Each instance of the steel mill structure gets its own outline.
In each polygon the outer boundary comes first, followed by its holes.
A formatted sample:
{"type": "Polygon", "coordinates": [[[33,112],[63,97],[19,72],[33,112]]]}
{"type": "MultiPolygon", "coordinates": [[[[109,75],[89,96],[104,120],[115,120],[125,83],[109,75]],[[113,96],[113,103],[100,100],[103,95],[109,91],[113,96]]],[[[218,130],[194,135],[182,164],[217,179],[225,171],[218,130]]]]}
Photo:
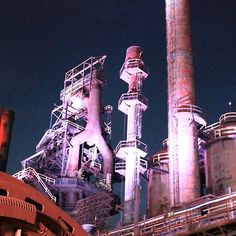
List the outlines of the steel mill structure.
{"type": "MultiPolygon", "coordinates": [[[[127,49],[124,63],[120,71],[120,78],[128,84],[128,91],[120,96],[117,108],[126,115],[126,135],[113,151],[110,138],[112,105],[102,106],[102,89],[106,81],[106,77],[104,67],[106,56],[91,57],[69,71],[65,75],[64,86],[60,93],[61,104],[53,108],[50,120],[50,126],[37,145],[35,154],[22,161],[22,170],[12,176],[0,172],[0,235],[12,236],[57,235],[78,236],[76,235],[146,236],[169,235],[236,235],[236,121],[236,112],[231,111],[221,115],[216,123],[207,125],[202,110],[195,103],[189,0],[166,0],[166,17],[168,89],[168,138],[163,141],[163,148],[148,158],[147,145],[142,142],[142,113],[148,108],[148,99],[142,95],[142,85],[148,75],[148,69],[144,63],[143,52],[139,46],[132,46],[127,49]],[[147,185],[146,212],[141,216],[140,205],[141,177],[145,177],[147,185]],[[119,222],[115,222],[112,229],[108,228],[107,219],[117,213],[121,215],[119,222]],[[121,196],[115,195],[113,189],[114,183],[126,186],[121,196]]],[[[0,169],[5,171],[14,113],[3,108],[0,112],[0,169]]]]}
{"type": "Polygon", "coordinates": [[[62,209],[81,224],[95,226],[99,229],[103,228],[105,223],[105,219],[109,216],[115,202],[118,198],[111,193],[112,189],[113,167],[113,153],[106,139],[111,132],[111,126],[110,115],[113,109],[110,105],[103,107],[101,105],[101,97],[102,87],[105,82],[104,64],[106,56],[99,57],[91,57],[69,71],[65,73],[64,87],[60,94],[61,105],[57,106],[52,110],[49,129],[45,133],[36,147],[36,153],[22,161],[22,170],[13,176],[32,185],[41,192],[45,194],[62,209]]]}

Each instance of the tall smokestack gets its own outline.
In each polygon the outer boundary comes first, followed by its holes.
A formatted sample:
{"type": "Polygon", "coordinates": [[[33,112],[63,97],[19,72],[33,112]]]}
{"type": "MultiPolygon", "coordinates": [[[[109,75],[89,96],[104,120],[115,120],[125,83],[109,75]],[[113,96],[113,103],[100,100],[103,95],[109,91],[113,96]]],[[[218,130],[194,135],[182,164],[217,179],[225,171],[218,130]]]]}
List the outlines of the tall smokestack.
{"type": "Polygon", "coordinates": [[[170,199],[170,206],[174,207],[200,196],[199,164],[198,163],[198,141],[196,129],[198,123],[205,123],[201,117],[201,112],[199,108],[195,106],[194,79],[193,73],[192,56],[191,34],[190,19],[189,0],[166,0],[166,21],[167,43],[168,84],[168,135],[169,143],[168,150],[170,162],[169,163],[170,199]]]}
{"type": "Polygon", "coordinates": [[[6,171],[8,155],[9,148],[11,135],[13,125],[15,114],[13,111],[6,109],[0,109],[0,171],[6,171]]]}

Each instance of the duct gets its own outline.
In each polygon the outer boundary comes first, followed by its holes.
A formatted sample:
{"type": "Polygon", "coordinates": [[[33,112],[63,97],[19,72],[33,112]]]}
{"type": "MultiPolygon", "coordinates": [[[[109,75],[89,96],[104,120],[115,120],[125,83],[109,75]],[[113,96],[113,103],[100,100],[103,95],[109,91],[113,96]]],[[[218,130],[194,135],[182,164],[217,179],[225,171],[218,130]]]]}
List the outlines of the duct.
{"type": "Polygon", "coordinates": [[[15,114],[13,111],[6,109],[0,109],[0,170],[2,171],[6,171],[8,156],[10,141],[12,130],[15,114]]]}
{"type": "Polygon", "coordinates": [[[84,101],[82,102],[86,105],[87,111],[87,123],[84,131],[83,131],[71,139],[71,146],[69,154],[68,173],[74,175],[78,170],[78,165],[80,149],[80,145],[86,142],[90,145],[95,144],[98,149],[103,157],[103,173],[106,179],[107,174],[112,174],[113,170],[113,157],[112,153],[104,139],[102,135],[100,113],[101,115],[101,98],[102,86],[97,80],[93,80],[91,86],[88,97],[83,97],[84,101]]]}

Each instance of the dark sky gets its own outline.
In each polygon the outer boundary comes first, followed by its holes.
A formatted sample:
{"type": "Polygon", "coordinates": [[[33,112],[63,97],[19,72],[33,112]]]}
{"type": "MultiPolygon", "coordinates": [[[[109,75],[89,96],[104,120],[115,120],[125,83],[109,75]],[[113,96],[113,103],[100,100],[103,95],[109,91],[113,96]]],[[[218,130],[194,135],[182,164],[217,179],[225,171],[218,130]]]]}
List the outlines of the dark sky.
{"type": "MultiPolygon", "coordinates": [[[[113,125],[112,141],[114,149],[123,134],[123,114],[117,110],[117,103],[120,96],[127,91],[127,84],[119,78],[119,70],[124,60],[126,48],[132,45],[140,45],[144,52],[144,60],[150,70],[150,74],[143,86],[143,93],[149,100],[149,108],[143,115],[143,136],[142,141],[149,146],[149,156],[162,147],[162,142],[167,136],[167,104],[165,14],[165,7],[164,0],[112,0],[4,0],[0,0],[0,101],[0,107],[10,108],[16,112],[16,116],[9,157],[8,172],[13,173],[20,170],[20,161],[34,153],[36,145],[49,126],[50,113],[54,103],[60,105],[59,96],[60,91],[63,87],[64,73],[91,56],[107,55],[105,66],[108,77],[108,82],[104,88],[103,99],[104,105],[110,104],[115,108],[112,117],[113,125]]],[[[195,80],[197,104],[204,109],[208,123],[216,122],[222,113],[229,111],[228,101],[232,101],[232,110],[236,110],[236,26],[236,0],[191,0],[195,80]]]]}

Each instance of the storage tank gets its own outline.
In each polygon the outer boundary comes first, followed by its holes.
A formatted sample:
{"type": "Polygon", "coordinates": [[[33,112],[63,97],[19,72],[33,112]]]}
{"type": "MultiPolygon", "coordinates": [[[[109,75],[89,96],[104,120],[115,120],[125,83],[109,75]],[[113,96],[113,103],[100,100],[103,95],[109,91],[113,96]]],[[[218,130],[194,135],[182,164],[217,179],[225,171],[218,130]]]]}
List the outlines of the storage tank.
{"type": "Polygon", "coordinates": [[[151,158],[151,164],[150,162],[151,167],[148,171],[148,184],[147,207],[147,214],[148,218],[153,217],[160,214],[167,213],[169,210],[169,206],[170,206],[168,198],[169,189],[169,178],[168,173],[169,169],[168,167],[169,163],[169,159],[167,150],[167,146],[164,146],[161,150],[154,154],[151,158]]]}
{"type": "Polygon", "coordinates": [[[219,122],[206,127],[206,133],[210,136],[210,140],[207,143],[206,149],[207,151],[207,169],[206,178],[207,192],[216,195],[220,195],[225,194],[230,192],[228,191],[236,191],[236,128],[236,112],[230,112],[224,114],[219,118],[219,122]]]}

